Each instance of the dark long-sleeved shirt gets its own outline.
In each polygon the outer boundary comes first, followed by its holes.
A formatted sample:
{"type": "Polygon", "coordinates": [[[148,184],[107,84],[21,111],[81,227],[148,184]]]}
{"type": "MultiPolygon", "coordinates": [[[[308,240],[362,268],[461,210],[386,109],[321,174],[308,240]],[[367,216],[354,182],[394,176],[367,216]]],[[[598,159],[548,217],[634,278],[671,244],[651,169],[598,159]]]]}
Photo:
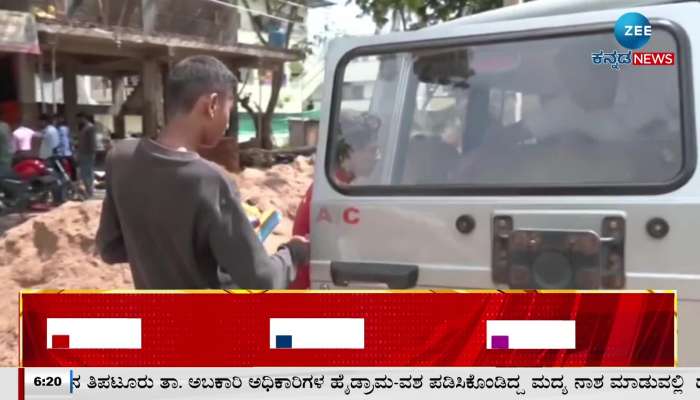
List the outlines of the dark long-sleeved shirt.
{"type": "Polygon", "coordinates": [[[97,132],[96,128],[94,124],[88,122],[84,124],[79,131],[78,136],[77,152],[79,156],[94,156],[97,150],[97,132]]]}
{"type": "Polygon", "coordinates": [[[218,167],[194,153],[168,149],[150,140],[126,140],[111,150],[107,160],[107,191],[97,235],[97,244],[102,257],[107,263],[129,262],[136,289],[184,289],[217,288],[228,285],[221,282],[216,268],[230,275],[232,286],[250,289],[286,288],[295,275],[290,252],[286,247],[269,257],[250,224],[239,202],[237,189],[218,167]]]}

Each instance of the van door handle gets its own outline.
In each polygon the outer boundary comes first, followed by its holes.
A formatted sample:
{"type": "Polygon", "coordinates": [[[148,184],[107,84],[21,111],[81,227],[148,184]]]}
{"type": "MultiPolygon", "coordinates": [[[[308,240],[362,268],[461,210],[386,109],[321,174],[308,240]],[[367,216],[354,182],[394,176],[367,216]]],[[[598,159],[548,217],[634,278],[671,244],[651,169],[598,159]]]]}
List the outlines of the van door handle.
{"type": "Polygon", "coordinates": [[[377,283],[382,283],[387,285],[389,289],[406,289],[415,287],[417,283],[418,273],[418,265],[413,265],[378,263],[346,262],[331,262],[331,275],[334,285],[339,286],[347,286],[352,282],[377,283]]]}

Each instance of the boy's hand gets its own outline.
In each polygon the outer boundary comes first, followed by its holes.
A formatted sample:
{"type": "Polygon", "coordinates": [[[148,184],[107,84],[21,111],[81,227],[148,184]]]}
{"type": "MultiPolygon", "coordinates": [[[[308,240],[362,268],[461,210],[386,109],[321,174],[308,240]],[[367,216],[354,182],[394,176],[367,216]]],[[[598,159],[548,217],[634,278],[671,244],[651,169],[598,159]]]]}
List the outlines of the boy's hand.
{"type": "Polygon", "coordinates": [[[284,245],[284,246],[288,248],[291,254],[292,260],[295,266],[299,266],[308,264],[310,256],[310,243],[305,237],[299,236],[294,236],[291,240],[284,245]]]}

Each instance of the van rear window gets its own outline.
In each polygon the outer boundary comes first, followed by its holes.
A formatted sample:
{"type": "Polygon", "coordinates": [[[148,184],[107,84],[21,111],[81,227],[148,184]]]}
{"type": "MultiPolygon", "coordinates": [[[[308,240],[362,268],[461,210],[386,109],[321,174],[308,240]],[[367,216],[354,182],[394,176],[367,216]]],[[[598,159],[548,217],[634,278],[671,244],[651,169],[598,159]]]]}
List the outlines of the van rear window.
{"type": "MultiPolygon", "coordinates": [[[[616,42],[612,32],[461,46],[418,48],[378,54],[361,54],[345,63],[336,80],[327,166],[330,179],[337,185],[353,187],[511,187],[608,187],[618,185],[663,185],[678,179],[685,169],[679,67],[680,59],[675,57],[673,65],[640,66],[625,62],[625,57],[635,57],[616,42]],[[600,52],[611,60],[609,53],[617,53],[615,66],[600,59],[600,52]]],[[[678,53],[675,37],[666,30],[656,28],[650,42],[640,51],[678,53]]]]}

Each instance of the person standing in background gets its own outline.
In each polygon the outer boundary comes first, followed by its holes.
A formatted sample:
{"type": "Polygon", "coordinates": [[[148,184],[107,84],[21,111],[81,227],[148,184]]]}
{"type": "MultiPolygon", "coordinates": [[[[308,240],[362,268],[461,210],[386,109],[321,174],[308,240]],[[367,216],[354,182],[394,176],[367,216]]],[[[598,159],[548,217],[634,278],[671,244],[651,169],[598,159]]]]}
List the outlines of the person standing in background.
{"type": "Polygon", "coordinates": [[[14,153],[12,135],[10,127],[7,123],[2,120],[2,113],[0,110],[0,177],[9,176],[12,169],[12,158],[14,153]]]}
{"type": "Polygon", "coordinates": [[[73,149],[70,129],[64,116],[60,115],[56,115],[57,127],[59,134],[59,145],[56,151],[56,154],[63,163],[67,173],[71,181],[76,181],[77,179],[76,164],[73,155],[73,149]]]}
{"type": "Polygon", "coordinates": [[[38,133],[33,129],[35,125],[28,123],[26,120],[16,128],[12,133],[13,148],[15,152],[15,161],[17,161],[32,155],[32,139],[38,133]]]}
{"type": "Polygon", "coordinates": [[[82,182],[85,188],[85,194],[88,199],[93,196],[94,186],[94,172],[95,158],[97,149],[96,136],[96,129],[91,117],[83,113],[77,115],[79,122],[79,127],[77,152],[79,175],[82,182]]]}
{"type": "MultiPolygon", "coordinates": [[[[18,178],[12,167],[14,149],[12,133],[9,125],[2,120],[2,112],[0,109],[0,192],[8,199],[16,198],[17,192],[16,186],[4,181],[7,179],[16,179],[18,178]]],[[[0,208],[4,207],[2,200],[0,202],[0,208]]]]}
{"type": "Polygon", "coordinates": [[[56,117],[58,133],[59,133],[59,146],[57,150],[57,154],[62,157],[72,157],[72,148],[70,132],[67,122],[63,116],[57,116],[56,117]]]}
{"type": "Polygon", "coordinates": [[[53,119],[47,115],[42,115],[40,118],[40,125],[42,133],[42,139],[39,153],[39,157],[44,160],[47,160],[56,155],[56,152],[59,146],[59,134],[58,129],[55,127],[53,119]]]}

